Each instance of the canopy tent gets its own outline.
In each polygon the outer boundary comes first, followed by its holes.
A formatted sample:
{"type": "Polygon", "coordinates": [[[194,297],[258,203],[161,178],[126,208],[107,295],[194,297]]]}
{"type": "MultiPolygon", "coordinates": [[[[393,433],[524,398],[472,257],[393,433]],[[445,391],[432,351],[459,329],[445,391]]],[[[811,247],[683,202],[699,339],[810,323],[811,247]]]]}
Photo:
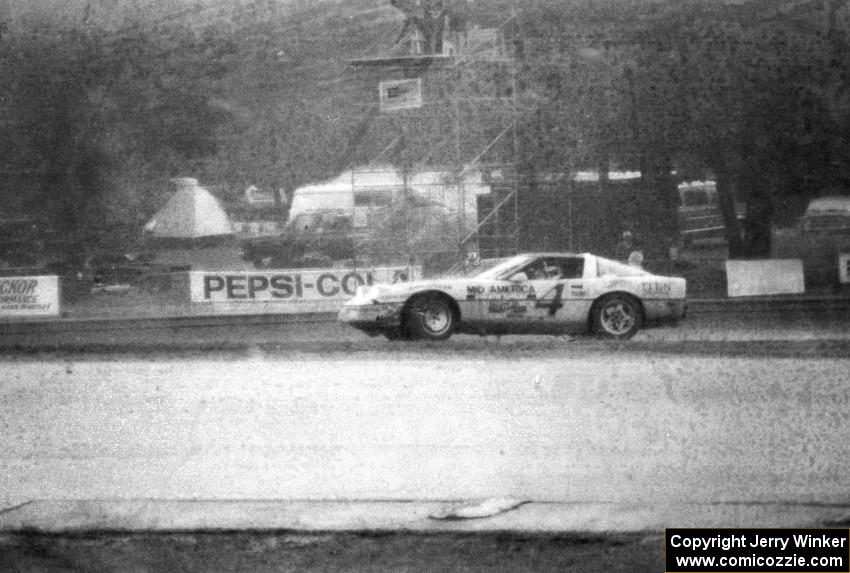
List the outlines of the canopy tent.
{"type": "Polygon", "coordinates": [[[226,213],[217,200],[211,193],[199,185],[197,180],[192,178],[179,178],[173,180],[178,190],[144,227],[154,239],[198,239],[208,237],[228,236],[233,234],[233,229],[226,213]]]}

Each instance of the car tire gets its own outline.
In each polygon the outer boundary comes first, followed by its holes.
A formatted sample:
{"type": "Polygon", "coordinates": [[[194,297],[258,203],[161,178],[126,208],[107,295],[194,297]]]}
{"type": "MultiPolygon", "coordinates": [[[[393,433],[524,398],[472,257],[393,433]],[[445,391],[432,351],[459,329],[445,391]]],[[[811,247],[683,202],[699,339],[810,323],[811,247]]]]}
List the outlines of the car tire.
{"type": "Polygon", "coordinates": [[[594,332],[606,338],[619,339],[627,339],[632,337],[639,329],[641,325],[642,313],[639,303],[632,297],[627,295],[608,295],[599,300],[593,307],[592,324],[594,332]]]}
{"type": "Polygon", "coordinates": [[[445,295],[433,294],[426,294],[415,297],[411,300],[405,316],[402,332],[406,334],[413,339],[436,340],[445,340],[451,336],[457,326],[457,317],[449,299],[445,295]]]}

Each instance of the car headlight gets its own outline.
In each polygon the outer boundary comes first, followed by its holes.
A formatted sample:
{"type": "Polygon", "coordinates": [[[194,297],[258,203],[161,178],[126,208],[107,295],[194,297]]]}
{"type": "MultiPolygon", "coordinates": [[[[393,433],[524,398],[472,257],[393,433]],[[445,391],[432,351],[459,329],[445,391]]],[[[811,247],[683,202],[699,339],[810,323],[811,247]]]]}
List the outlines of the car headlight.
{"type": "Polygon", "coordinates": [[[375,286],[359,286],[356,291],[355,296],[356,298],[373,300],[379,298],[380,294],[380,289],[375,286]]]}

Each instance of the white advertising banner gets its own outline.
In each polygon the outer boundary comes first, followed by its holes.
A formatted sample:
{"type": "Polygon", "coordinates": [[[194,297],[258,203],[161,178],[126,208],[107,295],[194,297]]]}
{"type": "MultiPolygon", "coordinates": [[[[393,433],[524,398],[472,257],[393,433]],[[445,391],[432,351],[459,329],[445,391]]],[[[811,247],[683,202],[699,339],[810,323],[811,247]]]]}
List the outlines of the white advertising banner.
{"type": "Polygon", "coordinates": [[[194,271],[190,273],[190,290],[192,303],[205,303],[214,308],[216,313],[267,313],[332,312],[341,308],[342,302],[352,297],[359,286],[381,283],[392,283],[412,280],[420,274],[420,268],[400,266],[362,269],[341,268],[253,271],[194,271]]]}
{"type": "Polygon", "coordinates": [[[9,277],[0,277],[0,317],[45,316],[55,316],[59,314],[60,299],[58,276],[11,276],[9,277]]]}
{"type": "Polygon", "coordinates": [[[786,294],[799,294],[805,292],[803,264],[801,259],[770,259],[768,260],[731,260],[726,262],[727,280],[728,297],[786,294]]]}
{"type": "Polygon", "coordinates": [[[839,271],[839,280],[841,284],[850,284],[850,253],[840,253],[838,257],[839,271]]]}

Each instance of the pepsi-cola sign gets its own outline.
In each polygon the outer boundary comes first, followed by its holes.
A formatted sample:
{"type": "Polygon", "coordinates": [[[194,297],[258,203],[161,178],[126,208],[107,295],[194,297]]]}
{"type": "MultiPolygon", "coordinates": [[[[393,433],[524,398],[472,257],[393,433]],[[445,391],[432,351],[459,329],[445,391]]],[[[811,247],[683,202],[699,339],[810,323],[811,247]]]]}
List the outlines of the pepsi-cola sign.
{"type": "Polygon", "coordinates": [[[414,269],[407,267],[384,267],[365,269],[308,269],[253,272],[194,272],[190,273],[191,302],[226,302],[230,303],[249,302],[325,301],[342,301],[352,297],[358,287],[380,283],[390,283],[403,282],[411,279],[414,269]]]}

